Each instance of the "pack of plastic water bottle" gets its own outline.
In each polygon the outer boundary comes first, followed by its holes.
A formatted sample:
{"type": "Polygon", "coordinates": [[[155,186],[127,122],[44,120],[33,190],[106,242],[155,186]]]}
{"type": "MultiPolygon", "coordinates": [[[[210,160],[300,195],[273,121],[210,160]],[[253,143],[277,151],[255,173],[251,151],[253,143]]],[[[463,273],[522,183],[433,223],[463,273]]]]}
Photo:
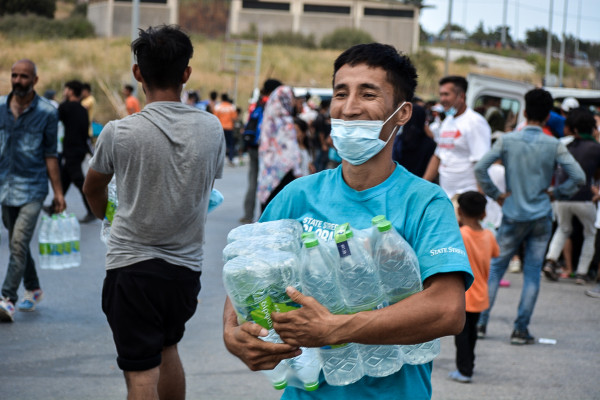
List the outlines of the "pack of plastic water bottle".
{"type": "Polygon", "coordinates": [[[79,222],[73,214],[60,213],[62,214],[54,214],[50,217],[44,215],[38,232],[39,254],[39,261],[41,269],[63,269],[77,267],[81,265],[80,242],[80,229],[79,222]]]}
{"type": "MultiPolygon", "coordinates": [[[[418,260],[412,248],[383,216],[373,217],[371,229],[353,230],[347,223],[339,225],[335,232],[335,241],[322,242],[311,232],[302,233],[301,224],[294,220],[283,220],[243,225],[232,230],[227,237],[229,243],[223,251],[224,266],[223,277],[226,290],[236,310],[239,322],[251,321],[259,324],[269,330],[269,335],[262,340],[281,342],[280,338],[272,328],[271,311],[283,312],[295,309],[299,305],[291,304],[284,287],[294,286],[306,295],[313,297],[335,314],[346,314],[386,307],[422,290],[418,260]]],[[[318,376],[321,369],[328,384],[337,386],[351,384],[364,376],[383,377],[399,371],[405,363],[413,365],[427,363],[437,356],[440,350],[439,339],[430,342],[413,345],[369,345],[350,343],[327,346],[317,349],[303,349],[302,357],[282,361],[274,370],[264,371],[276,389],[281,389],[289,385],[311,390],[318,389],[318,376]]]]}

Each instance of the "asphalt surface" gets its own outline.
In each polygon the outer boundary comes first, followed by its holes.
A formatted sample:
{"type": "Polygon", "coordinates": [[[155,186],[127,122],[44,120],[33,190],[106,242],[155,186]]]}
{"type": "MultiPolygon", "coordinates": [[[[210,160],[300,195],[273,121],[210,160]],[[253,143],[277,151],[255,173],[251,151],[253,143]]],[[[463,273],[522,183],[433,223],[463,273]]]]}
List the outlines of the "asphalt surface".
{"type": "MultiPolygon", "coordinates": [[[[64,270],[38,270],[45,297],[33,313],[17,312],[14,323],[0,323],[0,400],[51,399],[122,399],[126,397],[125,383],[115,360],[116,355],[110,331],[100,307],[101,290],[104,273],[105,246],[99,239],[100,221],[82,225],[82,267],[64,270]]],[[[488,328],[488,338],[477,342],[475,375],[471,384],[460,384],[447,379],[448,372],[455,369],[453,337],[442,338],[442,352],[434,362],[432,381],[434,400],[455,399],[600,399],[600,385],[597,380],[600,357],[600,300],[584,296],[584,290],[592,285],[576,286],[572,280],[554,283],[543,280],[540,294],[529,331],[536,337],[555,339],[556,345],[539,344],[520,346],[510,345],[509,340],[522,286],[522,274],[506,274],[512,286],[500,289],[488,328]]],[[[226,241],[226,234],[239,223],[246,186],[246,167],[226,167],[224,178],[214,184],[225,196],[225,202],[209,215],[206,227],[205,262],[197,312],[188,324],[185,336],[179,347],[186,374],[188,399],[263,400],[278,399],[281,393],[271,388],[262,374],[249,371],[245,365],[226,351],[222,341],[222,311],[225,294],[221,279],[221,253],[226,241]]],[[[85,213],[79,194],[73,186],[67,194],[68,211],[82,217],[85,213]]],[[[0,230],[0,278],[4,278],[8,261],[7,232],[2,226],[0,230]]],[[[31,248],[38,248],[36,238],[31,248]]]]}

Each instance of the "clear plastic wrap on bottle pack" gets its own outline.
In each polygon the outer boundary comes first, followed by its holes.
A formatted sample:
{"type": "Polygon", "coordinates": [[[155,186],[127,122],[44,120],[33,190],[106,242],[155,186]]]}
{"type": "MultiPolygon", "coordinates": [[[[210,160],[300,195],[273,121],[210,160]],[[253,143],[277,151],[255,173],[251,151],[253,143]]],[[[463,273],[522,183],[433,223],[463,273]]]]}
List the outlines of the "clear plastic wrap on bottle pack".
{"type": "Polygon", "coordinates": [[[236,227],[230,231],[227,237],[227,242],[230,243],[238,240],[242,240],[254,236],[272,236],[283,235],[293,237],[300,241],[300,238],[303,231],[302,226],[298,221],[291,219],[281,219],[283,220],[278,220],[259,223],[247,224],[236,227]]]}
{"type": "Polygon", "coordinates": [[[115,176],[113,176],[107,187],[108,193],[108,199],[104,217],[102,222],[101,231],[101,235],[100,235],[102,242],[107,243],[110,236],[111,227],[116,211],[118,207],[118,200],[117,191],[116,180],[115,176]]]}
{"type": "Polygon", "coordinates": [[[260,249],[268,249],[284,251],[288,251],[297,254],[300,252],[301,247],[297,238],[289,235],[281,235],[273,236],[261,235],[259,236],[252,236],[241,240],[237,240],[228,244],[223,250],[223,260],[225,263],[231,259],[243,255],[248,256],[253,254],[260,249]]]}

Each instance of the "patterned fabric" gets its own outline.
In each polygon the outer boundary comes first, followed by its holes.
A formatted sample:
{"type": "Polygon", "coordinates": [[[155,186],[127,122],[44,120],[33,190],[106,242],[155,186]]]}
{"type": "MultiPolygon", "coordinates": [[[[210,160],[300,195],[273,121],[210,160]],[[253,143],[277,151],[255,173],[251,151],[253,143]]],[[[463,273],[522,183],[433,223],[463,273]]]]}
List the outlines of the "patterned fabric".
{"type": "Polygon", "coordinates": [[[301,176],[301,154],[298,144],[292,116],[293,108],[293,93],[291,88],[287,86],[279,86],[271,95],[265,107],[261,128],[259,152],[259,171],[257,195],[260,202],[265,203],[271,193],[279,184],[285,175],[292,169],[295,176],[301,176]]]}

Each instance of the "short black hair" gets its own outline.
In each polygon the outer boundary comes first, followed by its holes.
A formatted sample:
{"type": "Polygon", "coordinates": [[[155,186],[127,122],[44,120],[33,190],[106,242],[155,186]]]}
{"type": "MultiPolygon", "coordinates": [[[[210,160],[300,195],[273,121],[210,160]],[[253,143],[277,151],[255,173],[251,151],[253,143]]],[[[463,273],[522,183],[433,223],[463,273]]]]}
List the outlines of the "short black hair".
{"type": "Polygon", "coordinates": [[[131,43],[131,47],[142,76],[148,87],[159,89],[177,88],[181,85],[184,72],[188,65],[193,53],[193,47],[189,36],[176,25],[163,25],[156,27],[150,27],[146,30],[139,29],[139,37],[131,43]]]}
{"type": "Polygon", "coordinates": [[[86,82],[82,84],[82,89],[91,92],[91,85],[88,83],[86,82]]]}
{"type": "Polygon", "coordinates": [[[76,97],[80,97],[83,88],[83,84],[78,80],[72,80],[65,83],[65,87],[71,89],[76,97]]]}
{"type": "Polygon", "coordinates": [[[188,92],[188,99],[192,99],[196,101],[197,103],[199,100],[199,96],[197,92],[195,91],[192,91],[188,92]]]}
{"type": "Polygon", "coordinates": [[[227,93],[222,93],[221,96],[221,101],[225,102],[229,102],[229,98],[227,93]]]}
{"type": "Polygon", "coordinates": [[[476,191],[468,191],[459,195],[458,200],[459,208],[467,217],[476,218],[480,218],[485,212],[487,201],[486,197],[482,194],[476,191]]]}
{"type": "Polygon", "coordinates": [[[378,43],[370,43],[368,44],[358,44],[344,51],[334,62],[333,84],[335,87],[335,76],[338,70],[345,65],[354,66],[361,64],[365,64],[372,68],[380,67],[387,72],[387,79],[394,89],[394,102],[398,105],[404,101],[412,101],[417,84],[417,73],[415,68],[408,57],[400,53],[393,47],[389,45],[378,43]]]}
{"type": "Polygon", "coordinates": [[[211,100],[213,100],[213,101],[217,99],[218,95],[219,94],[215,91],[211,91],[209,95],[211,100]]]}
{"type": "Polygon", "coordinates": [[[448,83],[452,83],[454,86],[462,91],[462,93],[466,93],[468,89],[468,83],[466,79],[462,76],[455,75],[452,75],[444,77],[439,81],[439,86],[441,86],[448,83]]]}
{"type": "Polygon", "coordinates": [[[578,108],[570,111],[570,112],[565,122],[565,126],[568,126],[573,132],[576,128],[578,134],[591,134],[596,126],[596,121],[593,114],[587,109],[583,108],[578,108]]]}
{"type": "Polygon", "coordinates": [[[525,110],[528,120],[539,122],[544,122],[548,116],[553,107],[553,99],[551,94],[545,90],[540,88],[531,90],[525,94],[525,110]]]}
{"type": "Polygon", "coordinates": [[[123,88],[131,93],[133,93],[134,89],[132,85],[128,84],[125,84],[123,88]]]}

